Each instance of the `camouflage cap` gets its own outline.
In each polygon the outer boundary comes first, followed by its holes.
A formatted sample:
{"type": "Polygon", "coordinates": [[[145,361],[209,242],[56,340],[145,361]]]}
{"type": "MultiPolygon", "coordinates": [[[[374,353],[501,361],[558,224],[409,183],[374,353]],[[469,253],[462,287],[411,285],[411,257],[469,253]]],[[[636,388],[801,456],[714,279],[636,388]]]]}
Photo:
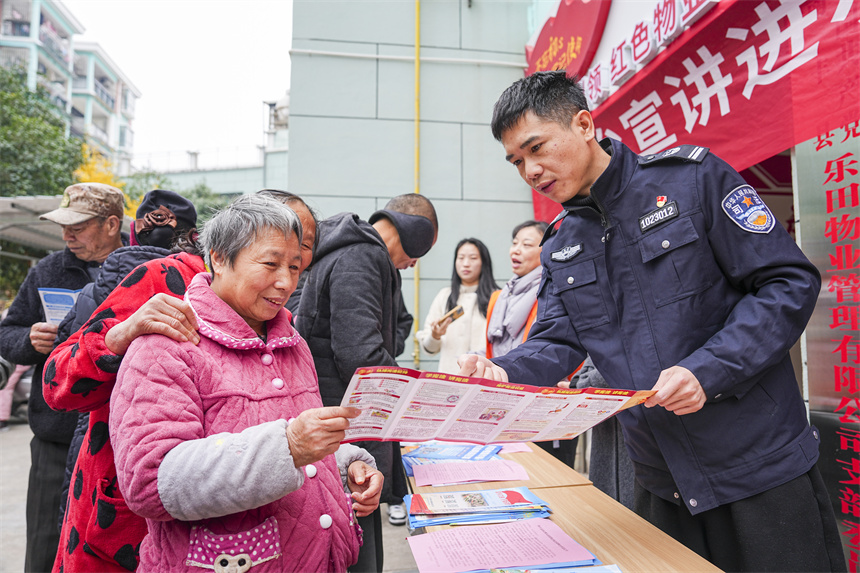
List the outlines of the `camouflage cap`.
{"type": "Polygon", "coordinates": [[[103,217],[116,216],[121,220],[123,219],[124,197],[122,191],[110,185],[98,183],[77,183],[66,188],[59,208],[40,216],[40,219],[48,220],[61,225],[74,225],[88,220],[94,217],[103,217]]]}

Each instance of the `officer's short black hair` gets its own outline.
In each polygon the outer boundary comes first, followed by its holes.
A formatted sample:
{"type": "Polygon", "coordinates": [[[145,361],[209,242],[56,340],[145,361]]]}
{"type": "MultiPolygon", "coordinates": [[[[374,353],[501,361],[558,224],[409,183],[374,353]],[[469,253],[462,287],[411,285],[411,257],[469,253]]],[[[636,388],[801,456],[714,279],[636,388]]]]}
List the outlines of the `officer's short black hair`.
{"type": "Polygon", "coordinates": [[[530,111],[542,119],[556,122],[568,129],[574,116],[582,110],[589,110],[585,94],[576,77],[568,77],[564,70],[535,73],[516,82],[506,89],[495,104],[491,125],[492,133],[496,140],[501,141],[503,133],[514,126],[524,114],[530,111]]]}

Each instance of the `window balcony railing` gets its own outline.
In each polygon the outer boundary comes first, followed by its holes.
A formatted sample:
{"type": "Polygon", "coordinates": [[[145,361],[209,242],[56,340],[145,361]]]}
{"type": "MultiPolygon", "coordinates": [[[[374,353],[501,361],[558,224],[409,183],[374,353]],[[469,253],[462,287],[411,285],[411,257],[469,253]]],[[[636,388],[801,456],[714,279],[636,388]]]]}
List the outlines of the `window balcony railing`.
{"type": "Polygon", "coordinates": [[[97,81],[94,81],[95,94],[110,110],[114,110],[115,106],[115,99],[110,93],[104,85],[97,81]]]}
{"type": "Polygon", "coordinates": [[[30,22],[17,20],[4,20],[2,23],[2,34],[8,36],[29,37],[30,33],[30,22]]]}
{"type": "Polygon", "coordinates": [[[85,134],[85,127],[84,118],[80,117],[72,117],[71,124],[71,130],[72,134],[78,137],[83,137],[85,134]]]}
{"type": "Polygon", "coordinates": [[[7,68],[22,68],[26,69],[27,63],[29,60],[29,49],[25,48],[12,48],[4,46],[0,51],[0,66],[7,68]]]}
{"type": "Polygon", "coordinates": [[[126,127],[121,127],[119,135],[119,147],[123,149],[129,149],[133,147],[134,132],[126,127]]]}
{"type": "Polygon", "coordinates": [[[129,92],[125,91],[123,95],[122,102],[122,111],[128,115],[132,116],[134,115],[136,98],[129,92]]]}
{"type": "Polygon", "coordinates": [[[70,58],[68,46],[68,41],[63,39],[52,30],[45,25],[41,25],[40,30],[39,37],[45,49],[61,61],[68,63],[70,58]]]}
{"type": "Polygon", "coordinates": [[[104,143],[108,145],[109,141],[107,132],[100,127],[94,124],[90,124],[90,135],[104,143]]]}

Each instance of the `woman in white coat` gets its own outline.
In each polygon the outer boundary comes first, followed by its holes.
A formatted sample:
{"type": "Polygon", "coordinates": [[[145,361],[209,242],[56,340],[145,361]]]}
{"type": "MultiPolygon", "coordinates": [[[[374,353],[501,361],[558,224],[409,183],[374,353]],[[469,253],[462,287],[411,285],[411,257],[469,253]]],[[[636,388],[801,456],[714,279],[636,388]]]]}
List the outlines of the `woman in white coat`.
{"type": "Polygon", "coordinates": [[[493,278],[491,259],[487,247],[479,239],[467,238],[460,241],[455,250],[454,268],[450,287],[443,288],[434,299],[427,315],[423,329],[415,334],[423,349],[430,354],[439,354],[438,372],[458,373],[457,357],[466,353],[478,353],[484,356],[486,345],[486,323],[487,307],[491,294],[499,288],[493,278]],[[444,316],[459,305],[464,313],[457,318],[444,316]]]}

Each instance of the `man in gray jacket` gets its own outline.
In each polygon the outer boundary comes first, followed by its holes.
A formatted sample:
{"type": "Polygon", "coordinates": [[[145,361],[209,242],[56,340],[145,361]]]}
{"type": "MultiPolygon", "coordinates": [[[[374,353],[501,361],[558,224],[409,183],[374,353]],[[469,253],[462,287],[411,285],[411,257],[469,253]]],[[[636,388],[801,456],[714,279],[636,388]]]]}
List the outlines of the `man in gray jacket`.
{"type": "MultiPolygon", "coordinates": [[[[383,210],[375,212],[367,223],[352,213],[340,213],[320,223],[320,240],[314,263],[304,287],[295,320],[298,330],[308,343],[314,358],[324,406],[339,406],[349,381],[357,368],[369,366],[396,366],[398,319],[402,312],[401,280],[399,271],[411,267],[430,250],[436,239],[438,226],[435,210],[429,200],[419,194],[406,194],[391,199],[383,210]]],[[[397,442],[361,442],[357,443],[372,454],[385,478],[381,501],[398,505],[407,491],[397,442]]],[[[383,562],[380,513],[379,509],[372,515],[358,520],[364,530],[364,544],[354,571],[381,571],[383,562]]]]}

